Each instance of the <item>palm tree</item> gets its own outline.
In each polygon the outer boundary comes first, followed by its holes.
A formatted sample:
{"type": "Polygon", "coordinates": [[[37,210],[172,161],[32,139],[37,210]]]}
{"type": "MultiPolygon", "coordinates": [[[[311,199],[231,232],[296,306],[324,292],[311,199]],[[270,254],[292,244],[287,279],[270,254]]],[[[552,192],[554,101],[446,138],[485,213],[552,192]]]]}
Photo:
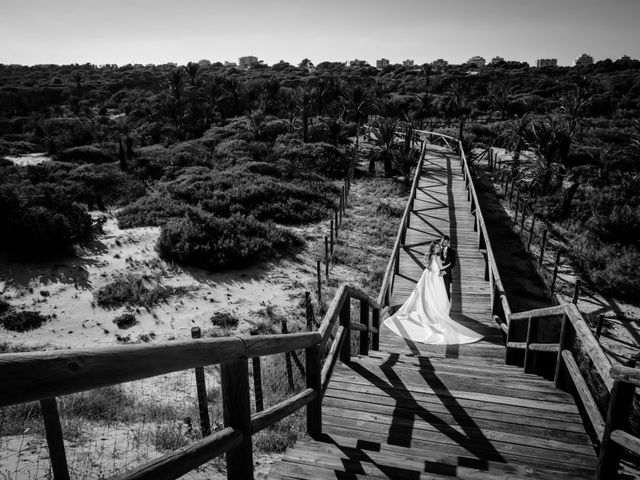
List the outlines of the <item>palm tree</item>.
{"type": "Polygon", "coordinates": [[[358,84],[344,91],[342,98],[356,121],[356,136],[354,154],[348,170],[348,178],[350,182],[353,181],[354,175],[359,153],[359,140],[362,120],[366,120],[371,101],[369,91],[358,84]]]}
{"type": "Polygon", "coordinates": [[[376,155],[371,157],[369,169],[371,173],[375,170],[375,161],[379,159],[383,161],[384,169],[386,176],[391,174],[393,158],[393,147],[396,141],[396,133],[398,126],[398,121],[390,118],[385,118],[378,121],[372,126],[371,131],[373,138],[375,144],[381,148],[381,151],[376,155]]]}
{"type": "Polygon", "coordinates": [[[404,125],[402,134],[403,136],[401,142],[397,148],[392,149],[392,161],[394,165],[402,174],[405,188],[409,187],[411,183],[411,172],[413,167],[417,162],[420,151],[414,148],[415,140],[415,126],[410,122],[408,122],[404,125]]]}
{"type": "Polygon", "coordinates": [[[522,151],[526,145],[526,134],[529,124],[529,119],[527,115],[523,115],[523,116],[510,121],[506,130],[501,133],[501,136],[505,147],[512,152],[512,161],[513,159],[511,174],[515,177],[519,174],[520,156],[522,151]]]}
{"type": "Polygon", "coordinates": [[[308,142],[308,130],[310,118],[313,114],[314,99],[317,95],[317,90],[304,86],[300,87],[293,91],[293,98],[296,104],[296,110],[302,122],[303,136],[303,142],[308,142]]]}
{"type": "Polygon", "coordinates": [[[463,141],[464,133],[464,125],[467,117],[471,110],[470,106],[469,85],[461,79],[456,79],[451,84],[449,88],[449,95],[447,105],[454,116],[458,118],[459,122],[459,137],[460,141],[463,141]]]}
{"type": "Polygon", "coordinates": [[[552,116],[529,123],[528,127],[525,131],[525,139],[527,143],[536,155],[539,161],[538,165],[534,166],[534,170],[535,182],[540,184],[543,189],[549,188],[554,174],[563,169],[570,151],[572,138],[568,128],[557,117],[552,116]]]}
{"type": "Polygon", "coordinates": [[[186,71],[189,77],[191,86],[194,87],[197,85],[197,79],[200,68],[200,64],[193,62],[188,62],[185,68],[186,71]]]}

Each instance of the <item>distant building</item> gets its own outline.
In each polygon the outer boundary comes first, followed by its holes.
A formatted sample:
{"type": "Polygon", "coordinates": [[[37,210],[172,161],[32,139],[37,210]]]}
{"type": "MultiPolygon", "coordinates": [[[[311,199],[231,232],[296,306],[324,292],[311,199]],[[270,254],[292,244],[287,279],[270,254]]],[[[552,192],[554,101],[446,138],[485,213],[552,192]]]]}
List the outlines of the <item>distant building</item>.
{"type": "Polygon", "coordinates": [[[414,60],[410,59],[409,59],[402,61],[402,65],[405,67],[410,67],[414,66],[414,60]]]}
{"type": "Polygon", "coordinates": [[[557,59],[537,59],[536,64],[538,68],[551,66],[552,67],[557,67],[558,63],[557,59]]]}
{"type": "Polygon", "coordinates": [[[246,56],[244,57],[240,57],[239,60],[238,64],[239,68],[249,68],[258,64],[258,58],[254,56],[246,56]]]}
{"type": "Polygon", "coordinates": [[[364,67],[369,66],[368,62],[364,61],[366,60],[361,60],[355,59],[346,62],[346,66],[351,67],[364,67]]]}
{"type": "Polygon", "coordinates": [[[238,66],[237,63],[233,62],[225,61],[223,65],[225,66],[223,67],[234,68],[238,66]]]}
{"type": "Polygon", "coordinates": [[[483,67],[486,65],[486,61],[483,57],[479,56],[473,56],[466,62],[469,64],[474,65],[479,68],[483,67]]]}
{"type": "Polygon", "coordinates": [[[211,65],[211,63],[210,61],[206,59],[201,59],[203,60],[199,60],[198,63],[201,67],[206,67],[211,65]]]}
{"type": "Polygon", "coordinates": [[[167,65],[173,67],[177,67],[177,63],[175,62],[167,62],[166,66],[167,65]]]}
{"type": "Polygon", "coordinates": [[[386,67],[390,65],[390,63],[388,59],[383,58],[376,61],[376,68],[381,69],[386,67]]]}
{"type": "Polygon", "coordinates": [[[502,62],[506,61],[505,60],[504,58],[499,56],[496,56],[491,59],[490,64],[496,64],[502,62]]]}
{"type": "Polygon", "coordinates": [[[431,62],[430,66],[431,65],[434,69],[442,69],[448,66],[448,62],[446,60],[442,59],[436,59],[435,61],[431,62]]]}
{"type": "Polygon", "coordinates": [[[591,65],[595,62],[594,61],[593,57],[585,53],[582,54],[582,55],[574,60],[574,66],[584,66],[591,65]]]}

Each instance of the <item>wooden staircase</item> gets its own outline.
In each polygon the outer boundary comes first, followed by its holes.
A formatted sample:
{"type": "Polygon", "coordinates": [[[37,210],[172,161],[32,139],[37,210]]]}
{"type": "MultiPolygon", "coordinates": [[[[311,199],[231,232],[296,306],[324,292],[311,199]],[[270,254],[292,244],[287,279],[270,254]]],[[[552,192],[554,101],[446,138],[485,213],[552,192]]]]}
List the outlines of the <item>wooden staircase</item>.
{"type": "MultiPolygon", "coordinates": [[[[450,479],[593,478],[597,462],[592,440],[587,432],[573,397],[542,377],[524,373],[521,367],[505,365],[505,333],[494,321],[495,305],[501,306],[495,271],[487,268],[487,255],[492,258],[487,235],[475,209],[477,203],[468,191],[469,176],[462,173],[456,154],[430,146],[419,169],[401,228],[400,243],[394,249],[395,273],[383,282],[382,293],[392,311],[404,302],[414,288],[424,268],[421,260],[429,243],[445,232],[450,235],[458,257],[452,288],[451,318],[485,337],[475,344],[439,346],[410,342],[381,327],[378,351],[337,363],[322,402],[322,434],[316,438],[304,437],[273,465],[268,479],[450,479]]],[[[508,311],[500,312],[504,321],[508,311]]]]}
{"type": "Polygon", "coordinates": [[[272,467],[269,479],[363,479],[367,478],[402,479],[510,479],[529,478],[548,479],[593,478],[597,459],[572,396],[554,388],[553,383],[535,375],[521,373],[521,368],[504,366],[502,358],[504,347],[482,347],[462,344],[459,349],[462,354],[454,359],[446,357],[446,348],[434,346],[428,356],[376,352],[368,356],[354,357],[350,364],[337,364],[323,402],[323,436],[317,439],[303,438],[272,467]],[[473,355],[481,348],[495,351],[495,358],[473,355]]]}

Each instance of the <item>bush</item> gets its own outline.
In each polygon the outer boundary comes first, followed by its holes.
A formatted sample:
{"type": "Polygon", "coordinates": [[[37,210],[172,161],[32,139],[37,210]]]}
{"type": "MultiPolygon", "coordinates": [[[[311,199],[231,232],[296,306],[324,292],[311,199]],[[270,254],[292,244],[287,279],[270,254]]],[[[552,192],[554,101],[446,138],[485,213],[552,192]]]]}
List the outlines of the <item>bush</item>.
{"type": "Polygon", "coordinates": [[[636,298],[640,291],[640,272],[637,267],[640,263],[640,250],[635,246],[625,246],[607,244],[585,235],[574,239],[572,243],[572,252],[582,274],[594,284],[598,291],[613,295],[618,298],[636,298]]]}
{"type": "Polygon", "coordinates": [[[251,217],[235,214],[228,218],[220,218],[204,212],[198,212],[194,210],[185,218],[172,220],[163,227],[157,246],[160,256],[164,259],[215,271],[241,267],[261,261],[278,252],[299,244],[299,240],[291,234],[268,223],[262,223],[251,217]]]}
{"type": "Polygon", "coordinates": [[[216,312],[210,319],[213,325],[225,329],[231,328],[235,328],[238,326],[239,322],[238,318],[228,313],[224,312],[216,312]]]}
{"type": "Polygon", "coordinates": [[[118,328],[123,329],[127,329],[132,327],[138,323],[135,315],[131,313],[126,313],[114,318],[113,322],[118,328]]]}
{"type": "Polygon", "coordinates": [[[0,324],[7,330],[18,332],[24,332],[40,328],[45,322],[49,320],[49,317],[34,311],[19,311],[9,310],[0,316],[0,324]]]}
{"type": "Polygon", "coordinates": [[[160,286],[148,276],[133,274],[127,274],[118,278],[94,292],[94,298],[97,304],[104,308],[116,308],[122,306],[142,306],[149,308],[158,303],[164,301],[172,295],[178,293],[178,289],[170,287],[160,286]]]}
{"type": "Polygon", "coordinates": [[[147,226],[159,226],[165,224],[169,219],[184,217],[190,207],[183,202],[176,200],[166,193],[160,192],[153,192],[146,196],[139,199],[130,205],[124,208],[117,213],[117,217],[120,228],[129,228],[147,226]]]}
{"type": "Polygon", "coordinates": [[[84,242],[92,237],[92,224],[91,217],[80,205],[68,203],[63,200],[55,201],[50,198],[38,199],[20,197],[13,186],[0,186],[0,250],[4,250],[19,256],[24,256],[30,259],[55,257],[67,254],[72,245],[84,242]]]}
{"type": "Polygon", "coordinates": [[[57,155],[56,160],[61,162],[84,163],[92,163],[94,164],[114,162],[116,160],[108,154],[93,146],[79,146],[67,149],[57,155]]]}

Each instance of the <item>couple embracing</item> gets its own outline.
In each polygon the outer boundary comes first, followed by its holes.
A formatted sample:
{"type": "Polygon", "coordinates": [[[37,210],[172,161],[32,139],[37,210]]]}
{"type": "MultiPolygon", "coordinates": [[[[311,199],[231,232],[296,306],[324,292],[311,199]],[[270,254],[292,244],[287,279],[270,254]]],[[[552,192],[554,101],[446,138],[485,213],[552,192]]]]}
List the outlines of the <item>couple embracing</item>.
{"type": "Polygon", "coordinates": [[[452,320],[449,315],[450,307],[450,292],[452,280],[452,271],[456,263],[456,252],[450,246],[449,236],[444,235],[439,241],[432,242],[427,253],[424,258],[426,268],[411,295],[394,315],[383,323],[394,333],[410,340],[430,344],[454,344],[471,343],[480,340],[482,336],[452,320]]]}

